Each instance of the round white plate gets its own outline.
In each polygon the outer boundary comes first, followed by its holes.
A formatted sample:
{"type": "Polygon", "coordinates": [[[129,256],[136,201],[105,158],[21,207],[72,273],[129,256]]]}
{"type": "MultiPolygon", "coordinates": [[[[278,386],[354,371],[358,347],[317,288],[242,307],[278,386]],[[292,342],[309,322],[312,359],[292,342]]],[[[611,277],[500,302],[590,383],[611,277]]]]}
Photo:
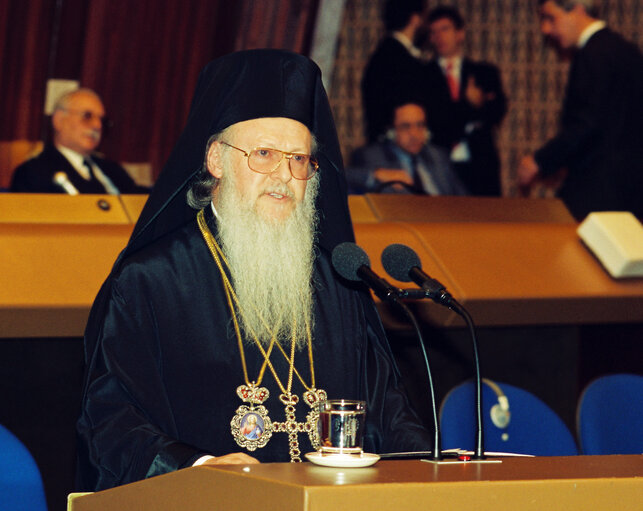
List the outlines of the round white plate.
{"type": "Polygon", "coordinates": [[[323,455],[318,452],[305,453],[306,458],[313,463],[322,466],[342,468],[358,468],[371,466],[377,462],[380,458],[378,454],[363,453],[359,455],[331,454],[323,455]]]}

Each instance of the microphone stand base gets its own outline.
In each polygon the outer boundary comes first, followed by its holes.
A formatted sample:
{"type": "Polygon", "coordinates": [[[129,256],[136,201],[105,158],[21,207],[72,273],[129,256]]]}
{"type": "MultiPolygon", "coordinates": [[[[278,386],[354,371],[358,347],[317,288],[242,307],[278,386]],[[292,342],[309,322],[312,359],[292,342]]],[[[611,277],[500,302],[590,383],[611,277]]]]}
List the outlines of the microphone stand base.
{"type": "Polygon", "coordinates": [[[503,462],[499,459],[483,459],[479,460],[473,459],[461,459],[457,458],[437,460],[427,459],[423,458],[419,461],[440,465],[463,464],[498,464],[503,462]]]}

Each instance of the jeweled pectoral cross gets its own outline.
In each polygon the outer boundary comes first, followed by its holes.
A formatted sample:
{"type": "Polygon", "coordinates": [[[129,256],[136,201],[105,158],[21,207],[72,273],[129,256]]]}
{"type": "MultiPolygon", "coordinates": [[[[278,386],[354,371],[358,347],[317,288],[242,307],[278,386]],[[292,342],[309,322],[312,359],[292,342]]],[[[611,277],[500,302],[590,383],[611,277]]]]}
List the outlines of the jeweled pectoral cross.
{"type": "Polygon", "coordinates": [[[289,451],[291,462],[301,462],[301,454],[298,437],[299,433],[307,433],[314,449],[318,449],[320,445],[319,436],[317,430],[317,422],[319,414],[316,404],[327,399],[325,390],[312,388],[303,394],[303,399],[311,409],[307,414],[305,422],[296,422],[296,406],[299,400],[298,395],[282,393],[279,397],[285,408],[285,422],[272,422],[268,415],[266,407],[262,404],[269,396],[268,390],[264,387],[251,386],[243,385],[237,388],[237,393],[244,402],[250,403],[250,406],[244,405],[239,407],[231,422],[231,431],[238,445],[252,451],[265,446],[273,433],[287,433],[289,437],[289,451]]]}

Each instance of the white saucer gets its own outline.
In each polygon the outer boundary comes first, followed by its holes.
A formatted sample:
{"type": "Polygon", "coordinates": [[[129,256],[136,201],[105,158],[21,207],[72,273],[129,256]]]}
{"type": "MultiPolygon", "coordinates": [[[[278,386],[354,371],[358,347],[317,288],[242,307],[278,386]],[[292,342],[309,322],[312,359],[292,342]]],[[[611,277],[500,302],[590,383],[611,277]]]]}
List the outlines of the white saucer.
{"type": "Polygon", "coordinates": [[[354,454],[329,454],[323,455],[318,452],[305,453],[306,458],[313,463],[322,466],[342,468],[358,468],[371,466],[377,462],[380,458],[380,456],[376,454],[364,453],[358,455],[354,454]]]}

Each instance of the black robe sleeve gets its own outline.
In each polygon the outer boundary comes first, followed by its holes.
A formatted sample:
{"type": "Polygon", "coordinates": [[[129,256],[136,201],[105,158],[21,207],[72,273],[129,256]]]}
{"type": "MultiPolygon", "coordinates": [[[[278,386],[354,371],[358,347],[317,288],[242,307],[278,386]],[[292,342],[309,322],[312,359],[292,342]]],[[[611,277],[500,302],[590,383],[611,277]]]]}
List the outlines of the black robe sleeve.
{"type": "Polygon", "coordinates": [[[85,456],[91,463],[86,467],[92,474],[79,473],[82,487],[87,488],[82,480],[93,480],[88,487],[93,490],[102,489],[164,473],[188,466],[205,452],[179,441],[174,436],[158,428],[155,424],[171,425],[174,421],[166,392],[158,346],[153,339],[158,330],[152,309],[141,308],[139,303],[131,303],[117,282],[111,284],[106,314],[100,334],[100,341],[91,364],[91,373],[87,386],[83,414],[78,425],[85,456]]]}

